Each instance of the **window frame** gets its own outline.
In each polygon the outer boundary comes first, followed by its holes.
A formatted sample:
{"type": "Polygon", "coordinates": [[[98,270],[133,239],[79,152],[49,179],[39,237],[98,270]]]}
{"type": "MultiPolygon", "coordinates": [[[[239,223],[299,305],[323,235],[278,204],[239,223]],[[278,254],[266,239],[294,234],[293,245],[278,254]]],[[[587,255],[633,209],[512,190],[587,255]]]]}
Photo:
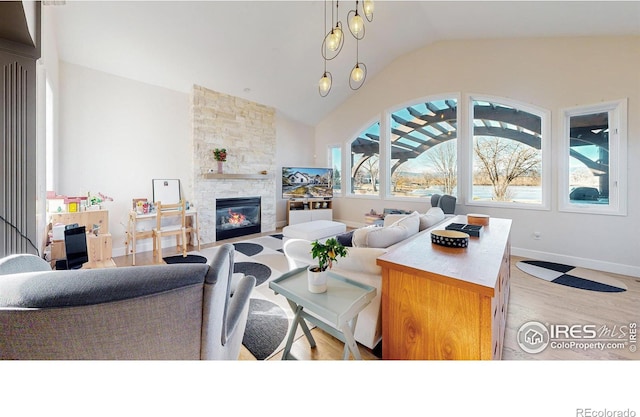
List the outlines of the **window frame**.
{"type": "Polygon", "coordinates": [[[344,179],[344,150],[342,144],[332,144],[327,146],[327,160],[328,162],[327,166],[333,169],[335,165],[333,159],[333,150],[338,149],[340,153],[340,162],[339,166],[341,178],[341,187],[339,191],[333,190],[333,197],[340,197],[344,195],[344,188],[345,184],[344,179]]]}
{"type": "Polygon", "coordinates": [[[627,216],[627,145],[628,139],[627,134],[628,98],[593,104],[562,109],[562,129],[560,137],[558,154],[563,156],[559,157],[558,167],[558,211],[576,213],[627,216]],[[569,153],[570,143],[570,117],[603,112],[609,112],[609,165],[610,169],[609,176],[609,204],[605,205],[587,204],[575,204],[570,202],[568,194],[570,178],[569,172],[570,168],[570,157],[569,153]],[[615,133],[611,133],[615,128],[615,133]]]}
{"type": "Polygon", "coordinates": [[[464,198],[465,204],[469,206],[550,211],[551,207],[552,162],[551,141],[551,130],[552,118],[550,110],[537,106],[504,97],[470,93],[466,95],[467,110],[466,117],[467,139],[461,147],[467,159],[465,166],[467,173],[465,177],[467,181],[464,198]],[[473,176],[474,152],[474,101],[482,101],[504,105],[539,116],[541,120],[541,167],[542,171],[541,180],[542,191],[541,196],[542,201],[538,204],[532,203],[522,203],[491,201],[479,201],[473,200],[473,176]]]}
{"type": "MultiPolygon", "coordinates": [[[[381,177],[380,182],[382,187],[383,177],[385,182],[384,193],[384,199],[390,201],[396,201],[423,202],[425,199],[430,201],[430,197],[394,196],[391,190],[392,183],[390,174],[391,166],[391,115],[397,111],[417,104],[441,100],[456,100],[456,120],[457,126],[456,131],[457,191],[458,199],[461,191],[461,175],[462,175],[460,163],[461,129],[461,95],[458,91],[457,93],[443,93],[419,97],[405,102],[387,109],[383,113],[384,127],[381,122],[381,129],[385,128],[384,158],[380,173],[381,177]]],[[[381,135],[381,141],[383,136],[381,135]]]]}
{"type": "Polygon", "coordinates": [[[374,199],[379,200],[384,199],[384,194],[382,191],[387,185],[386,175],[387,169],[386,164],[382,158],[386,155],[389,138],[387,133],[388,127],[384,117],[385,112],[383,112],[383,117],[381,120],[379,116],[371,118],[366,122],[359,126],[346,142],[342,157],[346,160],[342,163],[344,168],[343,174],[348,173],[347,177],[343,175],[342,182],[343,191],[342,195],[350,198],[369,199],[374,199]],[[380,135],[378,155],[379,161],[379,170],[378,175],[380,183],[377,194],[357,194],[352,192],[352,185],[351,144],[360,134],[368,129],[375,123],[380,123],[380,135]]]}

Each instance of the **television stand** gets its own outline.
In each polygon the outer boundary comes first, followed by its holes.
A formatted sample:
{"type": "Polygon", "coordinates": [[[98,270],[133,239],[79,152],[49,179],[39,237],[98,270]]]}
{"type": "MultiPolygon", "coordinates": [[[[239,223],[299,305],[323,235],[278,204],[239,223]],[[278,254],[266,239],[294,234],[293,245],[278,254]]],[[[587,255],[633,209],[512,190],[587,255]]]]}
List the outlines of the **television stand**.
{"type": "Polygon", "coordinates": [[[332,207],[332,200],[324,198],[309,198],[304,201],[300,200],[287,200],[287,208],[286,212],[287,220],[287,224],[290,225],[308,222],[316,220],[333,220],[332,207]]]}

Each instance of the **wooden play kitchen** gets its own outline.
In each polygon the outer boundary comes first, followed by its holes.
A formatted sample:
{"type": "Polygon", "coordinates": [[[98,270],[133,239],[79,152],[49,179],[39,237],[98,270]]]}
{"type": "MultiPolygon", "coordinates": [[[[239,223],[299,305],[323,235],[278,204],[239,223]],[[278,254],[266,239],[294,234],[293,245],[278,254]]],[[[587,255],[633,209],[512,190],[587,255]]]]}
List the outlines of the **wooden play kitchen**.
{"type": "MultiPolygon", "coordinates": [[[[432,243],[430,234],[425,234],[409,242],[399,250],[389,252],[378,258],[377,263],[382,269],[382,299],[383,359],[413,359],[422,360],[455,359],[477,360],[482,359],[501,359],[504,337],[510,286],[510,237],[511,219],[490,218],[479,237],[470,237],[467,248],[446,247],[432,243]]],[[[467,216],[457,216],[437,229],[444,229],[450,223],[468,223],[467,216]]]]}

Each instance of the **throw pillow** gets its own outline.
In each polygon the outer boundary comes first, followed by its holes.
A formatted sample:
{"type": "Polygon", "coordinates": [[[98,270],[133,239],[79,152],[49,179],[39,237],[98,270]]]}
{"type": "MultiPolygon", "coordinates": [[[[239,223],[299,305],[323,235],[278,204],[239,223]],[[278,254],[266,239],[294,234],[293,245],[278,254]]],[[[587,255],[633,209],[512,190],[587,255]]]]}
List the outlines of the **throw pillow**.
{"type": "Polygon", "coordinates": [[[411,236],[419,231],[420,218],[420,214],[416,211],[398,220],[389,226],[400,226],[406,228],[408,233],[407,237],[411,236]]]}
{"type": "Polygon", "coordinates": [[[422,231],[431,227],[443,220],[446,217],[442,209],[438,207],[434,207],[430,209],[424,214],[420,215],[419,227],[419,231],[422,231]]]}
{"type": "Polygon", "coordinates": [[[353,235],[355,230],[353,230],[348,232],[337,235],[336,238],[339,243],[346,247],[352,247],[352,245],[353,235]]]}
{"type": "Polygon", "coordinates": [[[375,225],[368,226],[357,229],[353,232],[352,239],[352,247],[367,247],[367,236],[370,231],[377,229],[382,229],[375,225]]]}
{"type": "Polygon", "coordinates": [[[353,244],[355,247],[386,248],[407,238],[417,233],[419,228],[419,213],[415,212],[400,219],[389,226],[373,228],[369,227],[358,229],[354,232],[353,244]]]}
{"type": "Polygon", "coordinates": [[[408,229],[402,226],[397,225],[393,226],[390,226],[370,231],[367,235],[366,240],[367,247],[372,248],[386,248],[407,238],[408,236],[408,229]]]}

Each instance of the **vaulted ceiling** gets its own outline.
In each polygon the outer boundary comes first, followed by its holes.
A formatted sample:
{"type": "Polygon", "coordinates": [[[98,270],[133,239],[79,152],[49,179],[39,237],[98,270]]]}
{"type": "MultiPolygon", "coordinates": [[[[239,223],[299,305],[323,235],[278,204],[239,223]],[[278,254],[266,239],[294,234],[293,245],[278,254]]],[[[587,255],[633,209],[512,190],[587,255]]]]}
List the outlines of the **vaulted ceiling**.
{"type": "MultiPolygon", "coordinates": [[[[321,1],[138,1],[54,1],[43,7],[44,21],[54,26],[59,58],[64,61],[175,90],[189,92],[193,84],[274,107],[288,117],[309,125],[315,125],[355,92],[348,87],[348,75],[355,62],[355,41],[348,36],[341,54],[327,65],[334,76],[334,85],[328,97],[323,98],[318,95],[318,81],[323,71],[321,44],[325,31],[324,16],[325,3],[321,1]]],[[[640,2],[630,1],[539,1],[497,1],[376,1],[373,23],[366,22],[366,38],[359,43],[359,57],[368,67],[368,81],[398,57],[431,43],[452,39],[619,35],[640,35],[640,2]]],[[[346,12],[354,7],[355,2],[341,1],[339,18],[346,26],[346,12]]]]}

